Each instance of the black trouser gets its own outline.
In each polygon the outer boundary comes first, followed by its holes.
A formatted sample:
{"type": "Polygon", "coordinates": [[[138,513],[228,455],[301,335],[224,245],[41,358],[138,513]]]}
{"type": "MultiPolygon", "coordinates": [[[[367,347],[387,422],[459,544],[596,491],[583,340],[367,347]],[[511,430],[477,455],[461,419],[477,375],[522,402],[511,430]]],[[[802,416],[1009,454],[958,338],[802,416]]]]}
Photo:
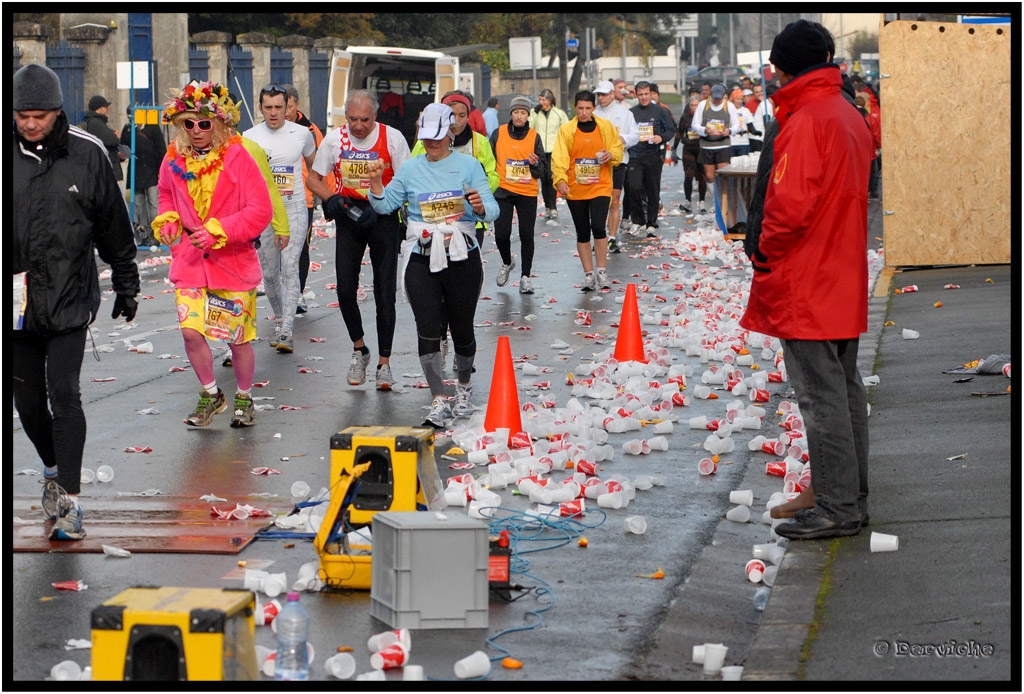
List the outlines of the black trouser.
{"type": "Polygon", "coordinates": [[[698,191],[699,201],[704,201],[707,193],[707,184],[704,167],[703,165],[699,163],[697,158],[699,151],[695,152],[689,152],[684,150],[683,158],[684,174],[684,193],[687,200],[691,198],[694,180],[696,179],[698,183],[698,191]]]}
{"type": "Polygon", "coordinates": [[[58,483],[70,494],[79,494],[82,461],[86,436],[86,420],[81,402],[80,375],[88,329],[84,328],[52,337],[24,331],[15,331],[9,343],[13,357],[13,393],[21,424],[45,466],[58,468],[58,483]]]}
{"type": "Polygon", "coordinates": [[[540,183],[542,196],[546,209],[555,209],[557,194],[553,185],[551,167],[551,153],[549,152],[544,154],[545,168],[544,176],[541,178],[540,183]]]}
{"type": "Polygon", "coordinates": [[[309,248],[313,218],[314,214],[314,208],[308,207],[308,219],[307,228],[304,240],[304,245],[299,260],[300,297],[304,293],[310,262],[309,248]]]}
{"type": "Polygon", "coordinates": [[[630,218],[633,223],[652,227],[657,225],[660,196],[660,186],[663,162],[660,156],[656,153],[652,156],[646,156],[642,157],[632,156],[628,164],[626,182],[627,194],[630,198],[630,218]],[[646,203],[646,219],[644,219],[645,212],[646,203]]]}
{"type": "Polygon", "coordinates": [[[521,274],[528,277],[531,273],[535,247],[534,238],[538,202],[536,196],[514,195],[513,197],[497,199],[500,213],[494,224],[496,245],[501,256],[503,264],[507,265],[511,263],[511,238],[513,213],[518,211],[518,224],[521,252],[521,274]]]}
{"type": "Polygon", "coordinates": [[[426,379],[434,395],[443,394],[443,374],[440,368],[440,344],[445,335],[442,331],[443,321],[447,321],[451,332],[459,381],[465,383],[469,382],[476,350],[474,319],[483,279],[483,272],[479,248],[469,251],[466,261],[449,261],[448,267],[438,272],[430,272],[428,255],[412,253],[405,272],[405,288],[416,324],[418,343],[418,351],[426,379]]]}
{"type": "Polygon", "coordinates": [[[373,283],[379,356],[390,358],[396,321],[396,301],[398,246],[398,218],[396,212],[386,215],[379,215],[375,226],[369,230],[358,230],[354,221],[343,215],[336,220],[336,255],[337,293],[340,309],[350,337],[353,343],[363,339],[364,333],[357,296],[362,260],[368,245],[373,276],[373,283]]]}

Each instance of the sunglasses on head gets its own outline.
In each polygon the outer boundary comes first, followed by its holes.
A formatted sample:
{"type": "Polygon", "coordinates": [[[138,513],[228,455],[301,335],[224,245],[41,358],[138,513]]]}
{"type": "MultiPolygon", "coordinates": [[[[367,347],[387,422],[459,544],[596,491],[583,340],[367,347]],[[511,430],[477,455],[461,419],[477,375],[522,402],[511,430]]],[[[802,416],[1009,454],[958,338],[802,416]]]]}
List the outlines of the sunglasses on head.
{"type": "Polygon", "coordinates": [[[260,95],[268,95],[272,96],[278,94],[287,95],[286,91],[281,85],[276,83],[272,83],[265,86],[260,90],[260,95]]]}
{"type": "Polygon", "coordinates": [[[201,131],[210,131],[213,126],[212,120],[208,119],[199,120],[191,119],[183,119],[183,125],[186,130],[190,131],[197,127],[201,131]]]}

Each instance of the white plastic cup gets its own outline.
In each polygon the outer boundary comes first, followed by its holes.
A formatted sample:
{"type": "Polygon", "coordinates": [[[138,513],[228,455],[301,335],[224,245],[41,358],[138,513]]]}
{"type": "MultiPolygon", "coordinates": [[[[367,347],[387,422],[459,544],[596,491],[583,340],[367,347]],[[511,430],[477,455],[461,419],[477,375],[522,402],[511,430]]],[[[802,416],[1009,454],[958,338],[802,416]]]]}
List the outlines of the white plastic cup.
{"type": "Polygon", "coordinates": [[[654,433],[659,435],[670,434],[673,432],[673,422],[669,420],[663,420],[654,425],[654,433]]]}
{"type": "Polygon", "coordinates": [[[734,666],[724,666],[720,668],[722,681],[740,681],[744,667],[742,666],[732,665],[734,666]]]}
{"type": "Polygon", "coordinates": [[[902,337],[907,340],[914,339],[918,339],[920,336],[920,332],[905,328],[902,331],[902,337]]]}
{"type": "Polygon", "coordinates": [[[634,534],[641,535],[645,533],[647,526],[646,520],[640,516],[627,516],[624,521],[624,526],[627,531],[634,534]]]}
{"type": "Polygon", "coordinates": [[[655,436],[648,440],[649,445],[651,450],[667,451],[669,448],[667,437],[658,435],[660,436],[655,436]]]}
{"type": "Polygon", "coordinates": [[[766,567],[763,573],[761,581],[764,585],[771,587],[774,586],[776,580],[779,567],[776,565],[771,565],[766,567]]]}
{"type": "Polygon", "coordinates": [[[707,476],[713,474],[717,471],[717,464],[710,458],[703,458],[698,463],[698,469],[701,475],[707,476]]]}
{"type": "Polygon", "coordinates": [[[419,665],[405,665],[403,668],[403,681],[424,681],[424,673],[423,666],[419,665]]]}
{"type": "Polygon", "coordinates": [[[750,506],[742,505],[735,506],[727,512],[726,517],[728,520],[741,523],[747,523],[750,518],[750,506]]]}
{"type": "Polygon", "coordinates": [[[697,644],[692,647],[692,661],[694,664],[703,665],[705,657],[705,644],[697,644]]]}
{"type": "Polygon", "coordinates": [[[275,598],[287,589],[287,580],[285,572],[276,574],[270,574],[263,579],[262,584],[262,590],[268,597],[275,598]]]}
{"type": "Polygon", "coordinates": [[[697,416],[689,419],[689,427],[692,429],[705,429],[708,421],[706,416],[697,416]]]}
{"type": "Polygon", "coordinates": [[[762,560],[754,558],[748,561],[745,566],[745,572],[749,581],[756,583],[760,582],[764,574],[766,566],[762,560]]]}
{"type": "Polygon", "coordinates": [[[310,493],[310,486],[305,482],[300,480],[293,483],[291,487],[291,496],[294,498],[304,498],[310,493]]]}
{"type": "Polygon", "coordinates": [[[757,544],[753,545],[752,557],[755,559],[759,559],[763,561],[768,561],[772,550],[778,546],[774,542],[770,543],[757,544]]]}
{"type": "Polygon", "coordinates": [[[766,437],[762,435],[758,435],[751,439],[748,443],[748,449],[752,451],[756,451],[761,450],[763,444],[766,439],[766,437]]]}
{"type": "Polygon", "coordinates": [[[356,677],[356,681],[385,681],[387,678],[383,670],[372,670],[366,673],[362,673],[356,677]]]}
{"type": "Polygon", "coordinates": [[[483,449],[470,451],[467,455],[467,462],[474,464],[482,464],[488,462],[488,454],[486,450],[483,449]]]}
{"type": "Polygon", "coordinates": [[[730,492],[729,502],[735,504],[748,506],[751,506],[753,502],[753,494],[752,490],[735,490],[730,492]]]}
{"type": "Polygon", "coordinates": [[[114,471],[112,467],[108,465],[101,465],[96,470],[96,480],[103,483],[111,482],[114,477],[114,471]]]}
{"type": "Polygon", "coordinates": [[[269,575],[269,572],[261,570],[246,569],[243,576],[243,586],[245,590],[257,591],[261,589],[263,580],[269,575]]]}
{"type": "Polygon", "coordinates": [[[95,471],[89,468],[83,467],[80,474],[80,480],[81,484],[89,484],[95,479],[96,475],[95,471]]]}
{"type": "Polygon", "coordinates": [[[608,492],[597,497],[598,506],[602,508],[607,508],[618,509],[624,506],[626,501],[625,496],[622,491],[617,491],[615,492],[608,492]]]}
{"type": "Polygon", "coordinates": [[[479,650],[456,662],[454,666],[454,672],[457,678],[464,679],[481,677],[489,673],[491,668],[491,664],[489,656],[484,652],[479,650]]]}
{"type": "Polygon", "coordinates": [[[354,658],[349,652],[339,652],[327,659],[324,664],[326,672],[332,676],[339,679],[348,679],[354,675],[356,667],[356,663],[354,658]]]}
{"type": "Polygon", "coordinates": [[[872,532],[870,539],[870,552],[890,552],[897,551],[899,547],[899,540],[898,536],[876,532],[872,532]]]}
{"type": "Polygon", "coordinates": [[[540,373],[540,368],[537,366],[528,362],[524,362],[522,365],[521,370],[524,375],[536,375],[540,373]]]}
{"type": "Polygon", "coordinates": [[[710,675],[719,674],[729,648],[721,644],[706,643],[704,646],[704,674],[710,675]]]}
{"type": "Polygon", "coordinates": [[[82,671],[80,666],[77,662],[70,660],[66,660],[54,665],[51,669],[51,679],[58,681],[77,681],[81,676],[82,671]]]}

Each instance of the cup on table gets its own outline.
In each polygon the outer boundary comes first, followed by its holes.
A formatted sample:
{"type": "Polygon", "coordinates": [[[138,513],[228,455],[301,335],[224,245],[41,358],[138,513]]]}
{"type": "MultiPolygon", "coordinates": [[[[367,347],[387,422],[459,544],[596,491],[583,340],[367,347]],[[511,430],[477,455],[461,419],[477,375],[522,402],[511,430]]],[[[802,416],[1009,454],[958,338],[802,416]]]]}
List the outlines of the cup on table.
{"type": "Polygon", "coordinates": [[[899,540],[898,536],[876,532],[872,532],[870,539],[870,552],[890,552],[897,551],[899,547],[899,540]]]}
{"type": "Polygon", "coordinates": [[[336,678],[341,679],[348,679],[355,673],[356,665],[354,657],[349,652],[339,652],[327,659],[324,664],[326,672],[336,678]]]}
{"type": "Polygon", "coordinates": [[[489,673],[491,668],[491,664],[489,656],[484,652],[479,650],[466,657],[456,662],[454,666],[454,674],[460,679],[466,679],[470,678],[481,677],[489,673]]]}

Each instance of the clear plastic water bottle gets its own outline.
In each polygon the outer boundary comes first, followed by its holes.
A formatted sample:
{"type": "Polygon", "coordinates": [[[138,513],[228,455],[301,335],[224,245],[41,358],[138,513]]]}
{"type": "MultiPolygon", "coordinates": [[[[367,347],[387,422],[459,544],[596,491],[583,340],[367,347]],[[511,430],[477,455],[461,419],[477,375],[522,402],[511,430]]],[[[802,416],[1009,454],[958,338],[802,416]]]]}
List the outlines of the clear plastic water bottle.
{"type": "Polygon", "coordinates": [[[286,605],[281,609],[275,620],[277,628],[277,650],[275,658],[275,680],[290,681],[308,680],[310,672],[307,647],[309,632],[309,613],[299,602],[300,596],[298,592],[288,592],[286,605]]]}
{"type": "Polygon", "coordinates": [[[753,600],[755,610],[759,612],[763,612],[770,595],[771,589],[763,585],[762,587],[758,588],[754,595],[753,600]]]}

